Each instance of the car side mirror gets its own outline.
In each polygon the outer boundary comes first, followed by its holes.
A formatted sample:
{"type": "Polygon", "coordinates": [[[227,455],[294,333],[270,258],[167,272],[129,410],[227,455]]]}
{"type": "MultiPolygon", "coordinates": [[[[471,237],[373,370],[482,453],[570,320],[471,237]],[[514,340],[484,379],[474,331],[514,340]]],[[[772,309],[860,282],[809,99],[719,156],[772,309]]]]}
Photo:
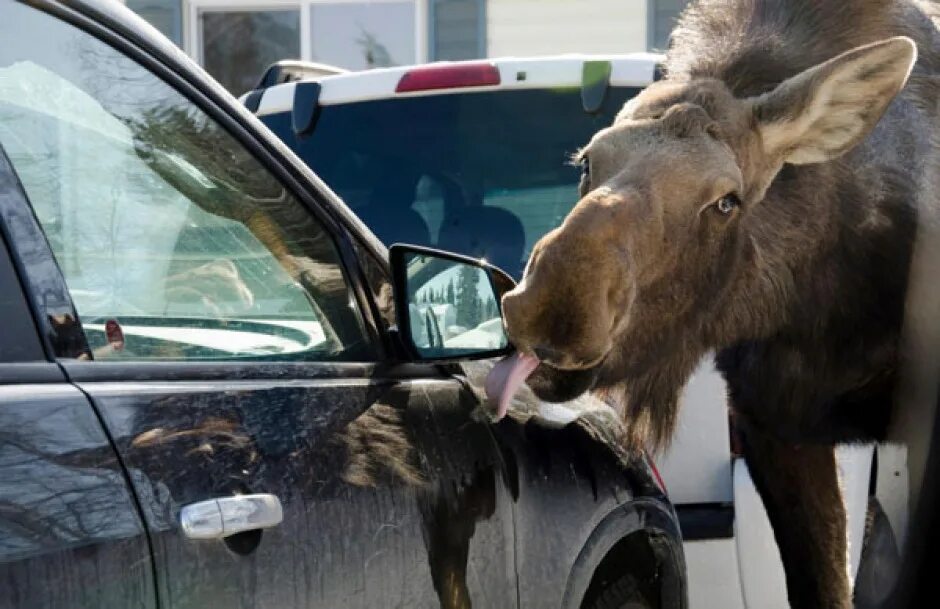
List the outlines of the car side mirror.
{"type": "Polygon", "coordinates": [[[516,285],[508,274],[484,261],[430,248],[400,244],[390,246],[390,261],[392,272],[399,333],[414,358],[424,361],[436,361],[498,357],[510,353],[512,349],[504,329],[500,305],[502,296],[516,285]]]}

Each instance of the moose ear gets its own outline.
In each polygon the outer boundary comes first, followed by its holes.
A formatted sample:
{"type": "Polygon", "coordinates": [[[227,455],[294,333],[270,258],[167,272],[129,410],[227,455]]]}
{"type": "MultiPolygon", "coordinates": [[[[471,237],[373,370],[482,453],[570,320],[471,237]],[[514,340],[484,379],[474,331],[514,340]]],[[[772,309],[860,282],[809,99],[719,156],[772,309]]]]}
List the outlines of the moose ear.
{"type": "Polygon", "coordinates": [[[917,50],[914,42],[906,37],[896,37],[853,49],[786,80],[770,92],[752,100],[754,113],[766,153],[787,163],[804,164],[828,161],[848,151],[869,134],[906,82],[916,60],[917,50]]]}

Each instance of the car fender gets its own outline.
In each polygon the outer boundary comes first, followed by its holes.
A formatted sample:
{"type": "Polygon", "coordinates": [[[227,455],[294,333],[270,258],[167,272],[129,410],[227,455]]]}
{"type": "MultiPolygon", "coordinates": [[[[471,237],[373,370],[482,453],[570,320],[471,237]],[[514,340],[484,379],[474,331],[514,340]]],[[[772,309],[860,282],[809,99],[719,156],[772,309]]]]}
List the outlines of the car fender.
{"type": "Polygon", "coordinates": [[[561,605],[564,609],[578,609],[598,567],[614,546],[629,535],[639,532],[649,536],[653,550],[663,568],[662,607],[670,609],[686,609],[687,597],[684,556],[681,543],[681,536],[674,511],[665,503],[652,499],[645,498],[622,504],[607,514],[592,531],[575,561],[570,573],[561,605]]]}

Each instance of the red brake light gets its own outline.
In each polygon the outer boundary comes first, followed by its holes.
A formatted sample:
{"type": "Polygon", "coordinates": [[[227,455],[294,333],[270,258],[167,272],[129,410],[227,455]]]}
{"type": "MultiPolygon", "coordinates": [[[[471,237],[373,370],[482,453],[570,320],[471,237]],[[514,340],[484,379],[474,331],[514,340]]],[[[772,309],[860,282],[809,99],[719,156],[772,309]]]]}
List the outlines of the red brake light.
{"type": "Polygon", "coordinates": [[[645,456],[648,463],[659,486],[664,494],[668,496],[668,491],[663,479],[653,459],[647,453],[645,456]]]}
{"type": "Polygon", "coordinates": [[[396,89],[396,93],[452,88],[480,86],[499,85],[501,81],[499,70],[493,63],[473,63],[469,64],[435,65],[413,69],[405,73],[400,80],[396,89]]]}

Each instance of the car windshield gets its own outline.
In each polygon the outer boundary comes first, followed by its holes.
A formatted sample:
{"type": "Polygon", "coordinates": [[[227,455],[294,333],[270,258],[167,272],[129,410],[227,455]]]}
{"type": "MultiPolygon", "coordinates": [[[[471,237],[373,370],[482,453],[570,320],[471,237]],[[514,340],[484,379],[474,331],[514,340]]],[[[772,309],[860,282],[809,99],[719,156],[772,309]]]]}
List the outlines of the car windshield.
{"type": "Polygon", "coordinates": [[[485,259],[518,278],[533,247],[540,237],[560,223],[578,199],[579,169],[570,163],[571,156],[600,129],[610,125],[618,110],[640,89],[613,86],[598,113],[583,111],[580,88],[540,89],[443,94],[324,106],[311,137],[294,139],[288,113],[264,119],[323,178],[388,246],[397,242],[431,246],[485,259]]]}

